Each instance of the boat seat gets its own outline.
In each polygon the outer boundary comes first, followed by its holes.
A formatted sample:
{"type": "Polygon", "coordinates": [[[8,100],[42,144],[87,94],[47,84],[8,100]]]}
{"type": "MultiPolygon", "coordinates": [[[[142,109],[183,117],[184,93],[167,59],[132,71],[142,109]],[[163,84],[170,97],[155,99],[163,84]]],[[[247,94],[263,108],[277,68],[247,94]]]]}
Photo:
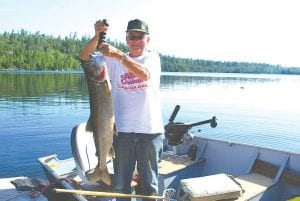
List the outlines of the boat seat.
{"type": "Polygon", "coordinates": [[[235,200],[238,201],[245,201],[250,200],[255,198],[259,195],[261,195],[270,187],[276,183],[273,179],[257,173],[251,173],[247,175],[242,175],[234,179],[238,182],[239,182],[244,190],[244,192],[242,196],[235,200]]]}
{"type": "Polygon", "coordinates": [[[266,190],[278,182],[278,178],[280,178],[287,161],[289,157],[285,157],[282,162],[280,168],[267,162],[257,159],[255,159],[253,164],[248,174],[242,175],[238,177],[233,178],[225,174],[219,174],[181,180],[180,186],[178,192],[178,200],[185,201],[187,200],[192,201],[213,201],[227,199],[225,200],[246,201],[257,200],[263,195],[266,190]]]}
{"type": "Polygon", "coordinates": [[[223,173],[212,175],[207,176],[185,179],[181,180],[179,188],[177,192],[178,193],[177,200],[182,201],[213,201],[217,200],[226,199],[236,198],[242,195],[243,190],[240,184],[235,181],[233,177],[230,176],[223,173]]]}
{"type": "Polygon", "coordinates": [[[201,177],[187,179],[181,180],[180,187],[178,191],[178,201],[210,201],[225,200],[246,201],[256,197],[264,192],[268,188],[274,184],[275,184],[274,180],[270,178],[256,173],[252,173],[235,178],[231,176],[222,173],[218,174],[201,177]]]}
{"type": "MultiPolygon", "coordinates": [[[[98,159],[96,153],[96,149],[94,141],[93,133],[88,131],[86,131],[86,122],[77,125],[72,129],[71,138],[71,144],[72,152],[76,166],[76,170],[80,178],[84,183],[88,183],[88,181],[86,177],[86,173],[91,171],[95,168],[98,163],[98,159]]],[[[112,161],[110,158],[107,162],[109,173],[113,173],[112,161]]]]}

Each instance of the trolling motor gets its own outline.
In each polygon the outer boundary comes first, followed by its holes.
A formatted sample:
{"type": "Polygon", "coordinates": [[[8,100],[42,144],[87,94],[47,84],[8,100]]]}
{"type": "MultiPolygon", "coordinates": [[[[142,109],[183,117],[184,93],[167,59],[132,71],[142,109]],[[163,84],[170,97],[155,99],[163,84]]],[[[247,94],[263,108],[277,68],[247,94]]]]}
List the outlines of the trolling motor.
{"type": "Polygon", "coordinates": [[[192,127],[210,123],[210,125],[213,129],[214,128],[217,126],[216,118],[214,115],[211,119],[194,123],[174,122],[173,122],[180,108],[180,106],[178,105],[176,105],[170,117],[169,122],[166,126],[165,124],[165,137],[167,138],[168,142],[169,145],[174,146],[175,146],[182,143],[184,134],[188,133],[188,132],[192,127]]]}

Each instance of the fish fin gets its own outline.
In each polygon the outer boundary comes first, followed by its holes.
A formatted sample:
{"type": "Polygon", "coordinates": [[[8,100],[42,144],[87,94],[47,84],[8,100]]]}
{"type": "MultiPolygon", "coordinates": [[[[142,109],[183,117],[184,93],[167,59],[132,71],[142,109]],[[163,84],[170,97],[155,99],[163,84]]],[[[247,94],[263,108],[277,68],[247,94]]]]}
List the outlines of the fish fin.
{"type": "Polygon", "coordinates": [[[112,145],[109,151],[107,156],[111,158],[115,158],[115,152],[113,147],[112,145]]]}
{"type": "Polygon", "coordinates": [[[113,133],[115,133],[113,134],[117,136],[118,134],[116,126],[116,124],[114,124],[113,133]]]}
{"type": "Polygon", "coordinates": [[[104,81],[105,87],[106,96],[107,95],[111,95],[111,86],[109,81],[107,80],[104,81]]]}
{"type": "Polygon", "coordinates": [[[88,131],[93,132],[92,121],[92,117],[90,116],[87,122],[86,127],[86,131],[88,131]]]}
{"type": "Polygon", "coordinates": [[[105,184],[108,186],[111,186],[112,182],[111,183],[111,178],[109,174],[107,166],[106,167],[105,169],[100,169],[100,180],[105,184]]]}

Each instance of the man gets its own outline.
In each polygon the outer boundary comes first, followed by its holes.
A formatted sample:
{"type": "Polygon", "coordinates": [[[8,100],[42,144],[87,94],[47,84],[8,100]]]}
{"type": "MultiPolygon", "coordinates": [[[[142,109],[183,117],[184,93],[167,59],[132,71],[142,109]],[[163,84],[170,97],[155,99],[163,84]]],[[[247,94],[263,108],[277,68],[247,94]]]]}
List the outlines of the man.
{"type": "MultiPolygon", "coordinates": [[[[140,177],[141,193],[145,195],[152,195],[158,193],[158,161],[162,151],[162,134],[164,131],[161,111],[159,90],[161,70],[159,54],[147,50],[147,46],[150,40],[148,25],[143,20],[136,19],[128,22],[126,33],[126,41],[129,49],[129,53],[124,53],[111,45],[104,43],[101,45],[100,50],[105,57],[106,64],[108,68],[112,86],[116,124],[118,135],[114,137],[113,145],[116,155],[114,162],[114,173],[113,184],[116,191],[123,193],[131,193],[131,182],[133,173],[136,167],[140,177]]],[[[92,54],[96,48],[100,32],[106,32],[108,28],[102,19],[95,23],[95,35],[83,49],[80,55],[81,60],[85,61],[89,61],[92,54]]],[[[122,200],[131,200],[129,199],[119,199],[122,200]]]]}

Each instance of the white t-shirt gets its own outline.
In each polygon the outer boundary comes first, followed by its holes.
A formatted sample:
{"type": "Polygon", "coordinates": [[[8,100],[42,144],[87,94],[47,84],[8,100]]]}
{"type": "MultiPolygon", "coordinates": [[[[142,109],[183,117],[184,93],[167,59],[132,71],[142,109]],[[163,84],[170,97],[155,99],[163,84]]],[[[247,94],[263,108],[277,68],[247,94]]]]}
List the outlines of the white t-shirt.
{"type": "Polygon", "coordinates": [[[161,109],[160,94],[160,84],[161,68],[159,55],[155,52],[148,51],[143,55],[132,59],[142,64],[150,73],[150,79],[147,81],[142,81],[128,71],[127,68],[114,59],[105,56],[105,58],[111,80],[114,103],[114,107],[117,131],[122,132],[147,133],[151,134],[164,132],[161,109]]]}

